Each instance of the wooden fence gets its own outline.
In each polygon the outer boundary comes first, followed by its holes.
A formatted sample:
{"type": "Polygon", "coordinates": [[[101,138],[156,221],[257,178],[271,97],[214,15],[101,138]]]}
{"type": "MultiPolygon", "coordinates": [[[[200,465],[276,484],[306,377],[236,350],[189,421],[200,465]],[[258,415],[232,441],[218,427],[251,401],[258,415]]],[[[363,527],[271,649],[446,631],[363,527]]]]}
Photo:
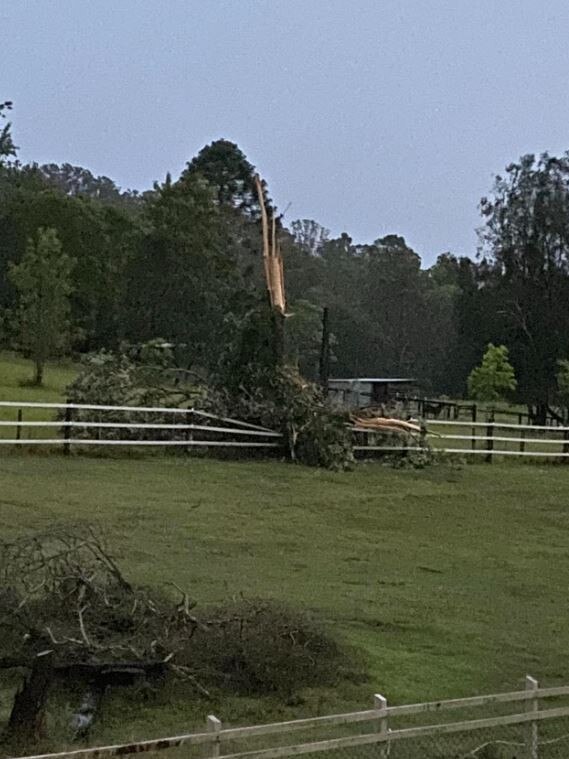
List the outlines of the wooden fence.
{"type": "Polygon", "coordinates": [[[273,759],[304,754],[352,750],[351,755],[358,756],[353,750],[369,747],[374,751],[369,756],[387,756],[400,743],[408,744],[403,756],[474,756],[487,746],[508,744],[515,748],[515,755],[533,759],[548,756],[546,748],[557,744],[561,749],[560,757],[568,755],[569,735],[566,727],[569,716],[569,706],[549,706],[544,702],[569,696],[569,686],[540,688],[536,680],[528,676],[523,690],[465,698],[395,706],[390,706],[382,695],[376,693],[372,708],[361,711],[246,727],[225,727],[220,719],[212,715],[208,716],[205,731],[134,742],[37,755],[32,759],[100,759],[138,753],[168,750],[183,746],[185,757],[191,747],[199,747],[199,752],[191,755],[197,757],[223,757],[227,759],[273,759]],[[453,720],[446,715],[461,711],[472,716],[453,720]],[[541,730],[555,721],[558,728],[542,736],[541,730]],[[292,734],[302,734],[305,740],[289,742],[285,737],[292,734]],[[324,737],[336,732],[341,728],[343,733],[337,737],[324,737]],[[400,726],[401,718],[415,717],[400,726]],[[511,711],[511,705],[524,705],[516,711],[511,711]],[[507,713],[492,713],[505,708],[507,713]]]}
{"type": "MultiPolygon", "coordinates": [[[[412,396],[397,393],[393,399],[403,406],[408,413],[423,419],[448,420],[469,420],[473,422],[479,421],[485,416],[494,418],[498,416],[506,421],[516,421],[520,425],[525,423],[532,424],[536,420],[526,411],[518,411],[510,409],[498,408],[465,401],[452,401],[447,399],[412,396]]],[[[548,428],[563,425],[563,417],[550,409],[546,414],[545,418],[548,428]]]]}

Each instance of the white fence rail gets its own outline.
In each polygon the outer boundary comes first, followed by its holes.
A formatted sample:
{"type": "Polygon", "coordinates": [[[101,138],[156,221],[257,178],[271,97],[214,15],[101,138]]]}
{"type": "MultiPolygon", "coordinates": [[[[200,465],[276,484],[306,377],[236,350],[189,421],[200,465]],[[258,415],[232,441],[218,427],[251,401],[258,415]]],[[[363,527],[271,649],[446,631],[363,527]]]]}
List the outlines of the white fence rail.
{"type": "MultiPolygon", "coordinates": [[[[273,759],[304,754],[353,750],[367,746],[373,750],[365,757],[387,757],[398,743],[408,744],[402,756],[410,757],[443,756],[477,756],[481,749],[507,744],[515,748],[515,755],[531,759],[569,755],[569,737],[567,726],[569,719],[569,706],[548,706],[544,701],[569,697],[569,686],[540,688],[536,680],[527,676],[525,690],[465,698],[395,706],[389,706],[383,695],[375,694],[373,708],[361,711],[244,727],[225,727],[215,715],[209,715],[206,722],[206,730],[169,737],[38,755],[26,759],[100,759],[138,753],[173,749],[179,747],[203,747],[200,753],[191,753],[193,757],[222,757],[226,759],[273,759]],[[473,716],[452,721],[445,719],[446,713],[459,711],[473,716]],[[305,734],[305,740],[289,743],[283,737],[292,733],[305,734]],[[503,709],[521,703],[518,711],[492,715],[497,708],[503,709]],[[542,735],[542,725],[557,723],[557,728],[542,735]],[[560,746],[561,753],[549,753],[550,746],[560,746]],[[401,718],[414,716],[414,720],[401,723],[401,718]],[[424,721],[436,713],[436,722],[424,721]],[[425,738],[429,741],[430,751],[426,750],[425,738]],[[499,732],[508,728],[507,734],[499,732]],[[448,736],[453,736],[450,746],[448,736]]],[[[351,752],[352,757],[363,755],[351,752]]]]}
{"type": "MultiPolygon", "coordinates": [[[[68,454],[72,446],[126,446],[269,450],[282,449],[284,441],[281,434],[262,426],[205,412],[199,409],[140,406],[126,406],[0,401],[0,446],[59,446],[68,454]]],[[[389,434],[364,428],[352,427],[355,453],[359,455],[397,453],[405,454],[425,450],[432,450],[490,461],[495,457],[516,457],[558,461],[569,460],[569,427],[521,425],[499,422],[473,422],[441,420],[429,420],[421,435],[407,435],[389,434]]]]}
{"type": "Polygon", "coordinates": [[[162,446],[258,449],[274,449],[282,447],[282,435],[262,426],[212,414],[199,409],[137,406],[124,406],[0,401],[0,445],[38,445],[63,446],[65,452],[69,453],[71,445],[86,446],[162,446]],[[109,413],[113,418],[109,421],[102,418],[109,413]],[[30,415],[44,417],[30,419],[30,415]],[[147,421],[148,417],[156,421],[147,421]]]}
{"type": "Polygon", "coordinates": [[[478,457],[483,456],[488,463],[495,457],[520,457],[557,460],[569,459],[569,427],[560,427],[525,425],[497,422],[474,422],[439,420],[429,420],[424,428],[423,434],[413,436],[409,435],[396,439],[392,436],[388,442],[382,442],[382,435],[367,429],[353,428],[356,439],[355,450],[361,454],[368,452],[402,452],[435,450],[444,453],[478,457]],[[451,441],[457,444],[453,446],[451,441]]]}

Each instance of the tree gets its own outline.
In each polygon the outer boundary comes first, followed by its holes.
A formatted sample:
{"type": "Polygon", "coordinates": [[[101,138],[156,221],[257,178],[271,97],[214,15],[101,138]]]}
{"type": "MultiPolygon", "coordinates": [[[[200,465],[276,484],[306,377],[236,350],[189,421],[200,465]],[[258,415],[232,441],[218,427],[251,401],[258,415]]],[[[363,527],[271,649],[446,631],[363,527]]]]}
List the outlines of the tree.
{"type": "Polygon", "coordinates": [[[96,176],[88,169],[66,163],[60,164],[45,164],[38,166],[34,164],[31,168],[35,169],[46,181],[50,185],[56,187],[66,195],[74,197],[87,197],[111,205],[116,205],[138,211],[141,207],[144,197],[152,193],[140,193],[130,190],[123,191],[110,178],[103,175],[96,176]]]}
{"type": "Polygon", "coordinates": [[[182,183],[172,183],[168,178],[162,186],[157,187],[155,197],[146,207],[143,221],[148,230],[142,239],[127,269],[129,286],[126,298],[126,332],[130,340],[141,342],[160,336],[176,345],[185,344],[193,364],[199,367],[210,367],[224,350],[226,332],[231,326],[230,315],[234,308],[239,310],[236,267],[223,243],[219,222],[219,211],[214,201],[211,187],[198,175],[182,183]]]}
{"type": "Polygon", "coordinates": [[[287,325],[287,357],[300,371],[303,376],[315,381],[318,376],[318,364],[320,352],[322,335],[322,309],[307,300],[301,300],[290,304],[291,315],[287,325]]]}
{"type": "Polygon", "coordinates": [[[496,336],[511,346],[512,360],[520,378],[519,395],[531,408],[536,423],[543,423],[550,399],[555,391],[557,363],[560,358],[569,355],[569,311],[566,304],[569,300],[569,153],[559,158],[544,154],[537,159],[532,155],[523,156],[520,161],[507,167],[505,177],[496,177],[492,199],[483,198],[480,207],[487,224],[481,233],[483,287],[493,292],[496,311],[499,318],[494,329],[496,336]]]}
{"type": "Polygon", "coordinates": [[[17,294],[8,277],[9,264],[19,262],[25,254],[28,239],[36,237],[39,228],[53,228],[58,230],[58,236],[64,251],[77,261],[72,273],[71,317],[75,330],[74,340],[77,348],[83,351],[97,350],[102,347],[116,347],[125,336],[124,295],[129,286],[126,277],[127,264],[135,254],[142,232],[140,219],[116,204],[63,194],[61,190],[48,183],[37,167],[21,167],[10,172],[4,196],[0,201],[0,309],[14,310],[17,294]]]}
{"type": "Polygon", "coordinates": [[[558,397],[561,404],[565,409],[569,409],[569,360],[563,359],[558,362],[557,384],[558,388],[558,397]]]}
{"type": "Polygon", "coordinates": [[[29,239],[25,254],[20,263],[10,267],[10,277],[19,294],[19,302],[16,314],[19,343],[22,350],[30,355],[35,365],[34,385],[42,385],[45,361],[56,356],[68,347],[70,340],[70,308],[69,297],[72,291],[71,277],[74,261],[63,252],[56,229],[39,229],[36,239],[29,239]]]}
{"type": "MultiPolygon", "coordinates": [[[[219,205],[235,209],[254,219],[258,219],[260,215],[260,208],[254,180],[255,168],[247,159],[245,155],[236,144],[224,139],[220,139],[204,147],[187,165],[179,180],[182,184],[188,179],[198,174],[207,181],[214,191],[216,200],[219,205]]],[[[265,193],[265,204],[268,211],[271,207],[270,199],[265,193]]]]}
{"type": "Polygon", "coordinates": [[[291,231],[295,242],[308,253],[311,255],[318,255],[321,251],[322,247],[329,239],[330,232],[312,219],[299,219],[291,222],[291,231]]]}
{"type": "MultiPolygon", "coordinates": [[[[2,166],[4,162],[16,156],[17,148],[13,141],[11,133],[11,123],[7,122],[0,130],[0,166],[2,166]]],[[[6,111],[10,111],[13,105],[11,101],[0,102],[0,119],[6,119],[6,111]]]]}
{"type": "Polygon", "coordinates": [[[483,357],[481,364],[472,371],[468,379],[469,396],[478,401],[495,402],[503,400],[516,389],[517,385],[513,368],[509,361],[508,349],[505,345],[496,346],[490,343],[483,357]]]}

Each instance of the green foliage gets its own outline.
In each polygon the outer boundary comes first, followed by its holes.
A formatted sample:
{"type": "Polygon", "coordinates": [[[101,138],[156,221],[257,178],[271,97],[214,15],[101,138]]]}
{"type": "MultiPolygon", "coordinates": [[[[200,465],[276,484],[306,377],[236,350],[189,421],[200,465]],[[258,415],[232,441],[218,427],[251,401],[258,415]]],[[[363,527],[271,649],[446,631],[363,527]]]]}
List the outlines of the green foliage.
{"type": "MultiPolygon", "coordinates": [[[[136,347],[123,346],[123,350],[115,352],[101,351],[83,357],[76,377],[67,388],[67,400],[71,403],[85,405],[147,406],[185,407],[190,400],[194,404],[204,394],[198,386],[178,381],[171,348],[162,339],[156,339],[136,347]]],[[[103,429],[87,428],[74,435],[85,438],[124,439],[184,439],[184,431],[148,429],[108,428],[103,429]]],[[[105,421],[128,422],[141,422],[141,416],[136,412],[110,412],[105,413],[105,421]]],[[[101,421],[100,413],[95,410],[83,409],[74,411],[74,419],[86,422],[101,421]]],[[[172,423],[171,414],[153,414],[153,422],[172,423]]]]}
{"type": "MultiPolygon", "coordinates": [[[[486,223],[481,235],[481,256],[476,262],[444,252],[429,269],[421,268],[421,260],[401,236],[391,233],[368,244],[356,244],[346,232],[331,240],[328,231],[312,219],[293,220],[288,231],[277,216],[277,232],[284,259],[287,296],[293,315],[288,322],[287,359],[309,378],[314,378],[319,341],[319,312],[327,306],[335,345],[335,376],[414,376],[425,393],[463,395],[468,377],[488,343],[508,345],[518,379],[517,396],[542,416],[557,393],[557,362],[569,352],[569,156],[524,156],[496,179],[491,197],[482,199],[481,210],[486,223]]],[[[0,132],[0,343],[6,348],[14,339],[7,314],[14,311],[18,293],[7,275],[11,265],[23,259],[28,241],[43,227],[57,228],[63,252],[77,261],[71,276],[70,318],[78,351],[115,350],[122,341],[141,343],[163,334],[191,370],[219,375],[231,364],[238,385],[258,346],[270,354],[271,335],[256,341],[266,327],[256,322],[265,298],[258,201],[254,183],[255,168],[236,144],[224,139],[213,141],[190,160],[178,180],[168,179],[149,192],[123,191],[109,178],[68,163],[22,166],[12,159],[15,153],[9,123],[0,132]]],[[[11,104],[0,104],[0,117],[5,117],[11,104]]],[[[265,204],[274,210],[265,186],[265,204]]]]}
{"type": "MultiPolygon", "coordinates": [[[[333,409],[323,397],[319,387],[303,378],[293,366],[275,367],[269,351],[267,362],[263,364],[257,351],[257,359],[249,363],[236,363],[233,383],[228,380],[232,373],[230,365],[226,367],[225,373],[217,377],[215,387],[208,393],[208,403],[214,412],[257,423],[283,433],[291,460],[309,465],[335,469],[347,469],[353,464],[352,442],[347,415],[333,409]]],[[[268,329],[266,323],[260,318],[258,323],[261,328],[268,329]]]]}
{"type": "MultiPolygon", "coordinates": [[[[257,217],[260,213],[257,195],[254,182],[255,169],[236,144],[224,139],[220,139],[204,147],[188,164],[180,178],[181,184],[198,176],[206,180],[214,192],[216,199],[220,206],[226,206],[244,212],[247,216],[257,217]]],[[[266,205],[270,208],[270,201],[265,194],[266,205]]]]}
{"type": "Polygon", "coordinates": [[[513,368],[509,361],[508,347],[502,345],[498,346],[489,344],[480,365],[473,370],[468,379],[469,396],[476,400],[488,402],[497,402],[505,399],[515,391],[517,384],[513,368]]]}
{"type": "MultiPolygon", "coordinates": [[[[17,150],[12,138],[11,131],[11,123],[6,123],[0,130],[0,168],[8,160],[16,156],[17,150]]],[[[7,111],[11,110],[13,103],[10,101],[0,102],[0,119],[5,119],[7,111]]]]}
{"type": "Polygon", "coordinates": [[[40,229],[35,240],[30,239],[24,256],[19,264],[12,265],[10,269],[10,278],[19,293],[19,300],[16,315],[16,329],[19,348],[32,358],[36,366],[35,383],[41,386],[43,377],[43,366],[48,359],[62,354],[69,348],[71,336],[71,327],[69,319],[70,309],[69,297],[72,292],[71,275],[75,262],[63,252],[55,229],[40,229]]]}
{"type": "Polygon", "coordinates": [[[569,203],[569,153],[556,158],[545,153],[537,158],[533,155],[526,155],[507,167],[505,175],[496,177],[492,198],[482,198],[481,210],[486,222],[482,235],[483,252],[487,255],[482,264],[484,289],[493,294],[488,316],[495,320],[494,337],[509,345],[520,381],[518,393],[525,402],[545,406],[555,390],[557,361],[569,354],[569,203]]]}
{"type": "Polygon", "coordinates": [[[194,366],[212,368],[224,351],[228,317],[227,306],[231,304],[238,278],[235,262],[225,248],[219,214],[211,188],[199,176],[193,176],[183,183],[172,184],[169,180],[156,189],[156,195],[147,205],[144,216],[148,231],[140,241],[140,247],[127,268],[126,276],[131,285],[125,295],[126,313],[125,320],[131,342],[145,342],[160,334],[175,344],[187,346],[190,361],[194,366]]]}
{"type": "MultiPolygon", "coordinates": [[[[291,313],[286,322],[286,339],[288,360],[297,367],[302,375],[311,379],[317,378],[322,335],[322,309],[307,300],[300,300],[290,304],[289,309],[291,313]]],[[[331,334],[330,341],[332,346],[336,344],[335,337],[331,334]]]]}

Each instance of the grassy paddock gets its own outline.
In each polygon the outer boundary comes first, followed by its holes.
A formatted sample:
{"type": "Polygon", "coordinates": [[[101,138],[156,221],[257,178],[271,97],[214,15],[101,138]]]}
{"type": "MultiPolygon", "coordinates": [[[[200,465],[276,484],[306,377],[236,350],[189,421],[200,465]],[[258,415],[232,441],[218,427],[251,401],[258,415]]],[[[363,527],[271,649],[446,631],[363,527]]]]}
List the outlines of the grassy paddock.
{"type": "MultiPolygon", "coordinates": [[[[128,574],[136,581],[153,585],[174,579],[204,605],[241,593],[274,598],[314,610],[335,633],[362,651],[370,676],[369,682],[348,684],[342,690],[305,692],[294,706],[268,701],[220,697],[214,704],[199,701],[182,688],[142,703],[127,693],[117,695],[91,740],[128,739],[188,728],[213,711],[225,720],[244,723],[369,705],[372,692],[384,692],[392,703],[519,688],[527,671],[550,685],[569,681],[569,635],[564,614],[569,576],[569,556],[564,535],[569,523],[569,469],[562,466],[478,465],[396,471],[380,465],[362,465],[353,473],[338,474],[277,463],[237,463],[156,456],[105,458],[18,455],[0,456],[0,506],[3,538],[65,520],[87,520],[103,525],[128,574]]],[[[8,701],[0,698],[1,717],[5,717],[8,701]]]]}
{"type": "MultiPolygon", "coordinates": [[[[41,387],[35,387],[27,384],[32,377],[33,369],[32,362],[8,353],[0,353],[0,401],[46,402],[51,403],[65,402],[65,388],[75,377],[76,371],[72,364],[48,363],[45,370],[45,384],[41,387]]],[[[55,418],[54,411],[49,409],[25,409],[23,419],[30,421],[40,421],[51,420],[55,418]]],[[[47,428],[22,428],[22,438],[51,437],[55,430],[47,428]]],[[[0,408],[0,421],[17,421],[17,408],[0,408]]],[[[16,426],[8,426],[0,426],[0,437],[11,438],[16,437],[16,426]]]]}

